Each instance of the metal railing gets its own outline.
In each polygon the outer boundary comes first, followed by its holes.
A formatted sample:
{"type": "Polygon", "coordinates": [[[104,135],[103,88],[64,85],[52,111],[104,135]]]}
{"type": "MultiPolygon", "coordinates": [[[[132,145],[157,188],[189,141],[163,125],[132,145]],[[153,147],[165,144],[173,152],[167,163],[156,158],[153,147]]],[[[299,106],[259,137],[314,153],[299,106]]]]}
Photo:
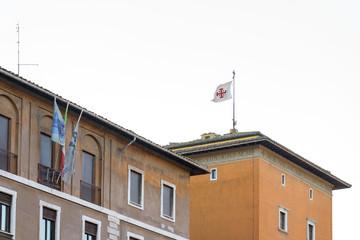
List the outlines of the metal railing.
{"type": "Polygon", "coordinates": [[[43,165],[39,163],[38,166],[38,182],[42,184],[55,189],[61,191],[61,172],[43,165]]]}
{"type": "Polygon", "coordinates": [[[81,180],[80,182],[81,186],[81,199],[91,202],[95,204],[100,205],[101,203],[101,188],[89,183],[85,182],[81,180]]]}
{"type": "Polygon", "coordinates": [[[13,174],[17,174],[17,162],[18,156],[15,154],[3,149],[0,149],[0,169],[13,173],[13,174]]]}

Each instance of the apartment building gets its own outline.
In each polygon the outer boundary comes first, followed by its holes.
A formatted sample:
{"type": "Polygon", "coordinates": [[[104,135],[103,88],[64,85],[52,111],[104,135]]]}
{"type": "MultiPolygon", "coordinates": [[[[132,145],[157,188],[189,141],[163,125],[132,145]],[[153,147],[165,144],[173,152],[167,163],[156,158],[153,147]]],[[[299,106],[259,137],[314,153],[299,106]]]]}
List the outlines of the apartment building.
{"type": "MultiPolygon", "coordinates": [[[[61,146],[51,141],[51,135],[55,97],[61,112],[64,113],[68,101],[45,89],[5,69],[0,67],[0,239],[17,239],[66,240],[75,239],[98,240],[102,239],[117,240],[175,239],[184,240],[189,239],[190,182],[190,176],[209,173],[207,168],[185,157],[168,150],[139,135],[85,109],[80,120],[75,153],[74,173],[69,184],[62,181],[60,175],[61,146]]],[[[70,101],[66,125],[66,146],[68,146],[82,108],[70,101]]]]}
{"type": "Polygon", "coordinates": [[[332,190],[351,188],[350,184],[340,179],[324,169],[304,158],[259,132],[252,132],[240,133],[235,131],[229,134],[221,135],[211,133],[205,134],[199,139],[188,142],[171,144],[166,148],[190,158],[197,163],[208,166],[211,175],[192,176],[190,180],[190,240],[242,239],[263,240],[285,239],[290,240],[306,239],[311,240],[332,240],[332,190]]]}

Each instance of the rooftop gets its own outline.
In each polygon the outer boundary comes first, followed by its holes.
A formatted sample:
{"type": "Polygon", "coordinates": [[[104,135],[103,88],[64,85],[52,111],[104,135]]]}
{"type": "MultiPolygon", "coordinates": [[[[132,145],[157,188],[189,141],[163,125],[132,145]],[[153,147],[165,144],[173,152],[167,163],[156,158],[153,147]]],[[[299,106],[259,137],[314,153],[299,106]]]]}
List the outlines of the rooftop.
{"type": "Polygon", "coordinates": [[[334,185],[334,190],[339,189],[350,188],[352,185],[331,174],[331,172],[324,169],[310,161],[297,154],[258,131],[254,131],[252,132],[237,132],[221,135],[211,133],[203,134],[201,139],[180,143],[172,143],[164,147],[166,148],[180,154],[187,156],[198,153],[203,153],[215,151],[252,145],[261,145],[271,150],[285,158],[291,162],[307,170],[328,182],[334,185]]]}
{"type": "Polygon", "coordinates": [[[78,105],[77,104],[67,100],[56,94],[34,83],[29,81],[14,73],[5,69],[0,66],[0,78],[4,78],[8,81],[25,88],[36,94],[40,95],[52,101],[53,101],[55,96],[56,97],[58,105],[66,106],[69,101],[69,111],[80,113],[83,109],[83,117],[86,117],[98,123],[103,125],[129,139],[129,142],[136,138],[136,143],[147,147],[159,153],[163,156],[168,158],[177,163],[189,169],[191,175],[195,175],[200,174],[209,173],[206,167],[199,164],[184,156],[180,155],[161,146],[121,126],[78,105]]]}

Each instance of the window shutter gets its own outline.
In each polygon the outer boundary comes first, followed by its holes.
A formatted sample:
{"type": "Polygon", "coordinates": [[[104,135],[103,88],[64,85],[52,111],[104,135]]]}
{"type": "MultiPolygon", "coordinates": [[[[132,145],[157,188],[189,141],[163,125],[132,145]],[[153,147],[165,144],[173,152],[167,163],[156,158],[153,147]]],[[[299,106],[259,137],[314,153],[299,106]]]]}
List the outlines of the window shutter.
{"type": "Polygon", "coordinates": [[[56,221],[56,214],[57,214],[55,210],[49,208],[43,207],[43,218],[54,222],[56,221]]]}
{"type": "Polygon", "coordinates": [[[97,225],[93,223],[87,222],[86,220],[85,225],[85,233],[93,236],[96,236],[97,232],[97,225]]]}
{"type": "Polygon", "coordinates": [[[9,206],[11,205],[12,197],[13,196],[0,192],[0,203],[4,204],[5,205],[9,206]]]}

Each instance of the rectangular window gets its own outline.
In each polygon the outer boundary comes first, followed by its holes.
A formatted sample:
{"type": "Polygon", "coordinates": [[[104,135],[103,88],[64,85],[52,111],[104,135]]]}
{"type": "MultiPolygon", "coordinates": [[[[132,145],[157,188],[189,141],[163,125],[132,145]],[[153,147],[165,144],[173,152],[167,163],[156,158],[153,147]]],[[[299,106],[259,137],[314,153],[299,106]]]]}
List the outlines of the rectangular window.
{"type": "Polygon", "coordinates": [[[10,190],[0,186],[0,239],[15,239],[15,233],[16,213],[16,204],[17,192],[10,190]]]}
{"type": "Polygon", "coordinates": [[[97,225],[93,223],[86,221],[85,222],[85,240],[96,240],[97,230],[97,225]]]}
{"type": "Polygon", "coordinates": [[[218,180],[217,179],[217,168],[214,168],[210,169],[210,181],[218,180]]]}
{"type": "Polygon", "coordinates": [[[143,209],[143,205],[144,199],[143,195],[144,189],[144,172],[134,167],[130,166],[128,166],[128,204],[132,206],[136,207],[140,209],[143,209]]]}
{"type": "Polygon", "coordinates": [[[313,191],[310,187],[309,192],[309,199],[312,200],[313,200],[313,191]]]}
{"type": "Polygon", "coordinates": [[[4,193],[2,192],[0,192],[0,230],[4,232],[10,232],[10,213],[12,200],[12,196],[4,193]]]}
{"type": "Polygon", "coordinates": [[[53,144],[50,136],[49,136],[42,133],[40,135],[40,164],[49,168],[52,168],[53,166],[53,144]]]}
{"type": "Polygon", "coordinates": [[[9,119],[5,117],[0,115],[0,169],[7,171],[9,170],[9,158],[8,154],[9,150],[9,119]]]}
{"type": "Polygon", "coordinates": [[[55,240],[55,228],[56,216],[56,212],[55,210],[44,207],[43,210],[42,229],[42,235],[41,239],[44,240],[55,240]]]}
{"type": "Polygon", "coordinates": [[[40,230],[39,232],[40,236],[39,236],[41,240],[59,240],[60,234],[60,216],[61,208],[57,206],[40,200],[40,230]]]}
{"type": "Polygon", "coordinates": [[[93,155],[89,153],[83,151],[82,154],[82,178],[80,183],[81,185],[81,199],[86,200],[86,201],[100,205],[101,203],[101,188],[95,185],[95,163],[96,159],[95,155],[93,155]]]}
{"type": "Polygon", "coordinates": [[[288,209],[284,207],[280,206],[279,207],[279,229],[286,232],[288,231],[287,220],[288,216],[287,218],[287,213],[288,209]]]}
{"type": "Polygon", "coordinates": [[[307,221],[307,234],[308,238],[306,239],[311,240],[315,240],[315,227],[316,221],[313,220],[308,218],[307,221]]]}
{"type": "Polygon", "coordinates": [[[161,180],[161,217],[172,221],[175,222],[175,201],[176,193],[175,195],[176,190],[176,186],[163,180],[161,180]]]}
{"type": "Polygon", "coordinates": [[[95,156],[91,154],[86,152],[82,152],[82,181],[83,181],[90,184],[94,184],[94,170],[95,160],[95,156]]]}
{"type": "Polygon", "coordinates": [[[285,174],[282,174],[281,177],[281,182],[282,186],[285,186],[285,174]]]}
{"type": "Polygon", "coordinates": [[[82,240],[100,240],[101,232],[101,221],[88,217],[83,215],[82,218],[82,240]]]}

